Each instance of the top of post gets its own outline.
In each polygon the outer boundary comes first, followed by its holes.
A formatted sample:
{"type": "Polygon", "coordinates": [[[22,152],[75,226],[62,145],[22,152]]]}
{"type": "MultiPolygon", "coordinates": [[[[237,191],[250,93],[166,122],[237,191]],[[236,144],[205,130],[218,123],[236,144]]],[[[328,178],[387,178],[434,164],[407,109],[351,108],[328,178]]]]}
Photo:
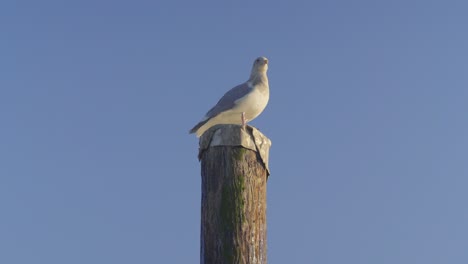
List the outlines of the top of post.
{"type": "Polygon", "coordinates": [[[240,146],[254,151],[258,153],[267,171],[267,175],[271,174],[268,166],[269,150],[271,146],[271,140],[264,135],[256,128],[248,125],[243,129],[241,125],[225,124],[216,125],[207,130],[200,138],[199,145],[199,153],[198,158],[201,159],[203,152],[210,147],[221,146],[240,146]]]}

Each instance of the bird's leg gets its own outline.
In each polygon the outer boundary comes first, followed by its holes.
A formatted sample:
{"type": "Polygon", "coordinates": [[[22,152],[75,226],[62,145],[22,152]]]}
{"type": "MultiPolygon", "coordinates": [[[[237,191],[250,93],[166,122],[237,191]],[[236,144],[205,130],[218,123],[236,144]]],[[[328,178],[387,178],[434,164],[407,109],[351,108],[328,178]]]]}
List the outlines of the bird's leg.
{"type": "Polygon", "coordinates": [[[246,126],[245,112],[242,112],[241,115],[242,128],[245,130],[246,126]]]}

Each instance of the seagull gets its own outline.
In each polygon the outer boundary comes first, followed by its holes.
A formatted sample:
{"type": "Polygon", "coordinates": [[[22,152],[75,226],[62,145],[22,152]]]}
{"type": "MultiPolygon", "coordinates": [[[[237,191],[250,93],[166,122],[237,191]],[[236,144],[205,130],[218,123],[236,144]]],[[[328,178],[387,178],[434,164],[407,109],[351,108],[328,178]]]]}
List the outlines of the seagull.
{"type": "Polygon", "coordinates": [[[245,82],[237,86],[226,92],[216,105],[209,110],[201,121],[190,130],[190,134],[195,133],[199,137],[207,130],[211,127],[218,124],[238,124],[245,128],[247,122],[256,118],[265,108],[269,99],[269,87],[267,74],[268,64],[268,59],[264,57],[258,57],[254,62],[249,79],[245,82]]]}

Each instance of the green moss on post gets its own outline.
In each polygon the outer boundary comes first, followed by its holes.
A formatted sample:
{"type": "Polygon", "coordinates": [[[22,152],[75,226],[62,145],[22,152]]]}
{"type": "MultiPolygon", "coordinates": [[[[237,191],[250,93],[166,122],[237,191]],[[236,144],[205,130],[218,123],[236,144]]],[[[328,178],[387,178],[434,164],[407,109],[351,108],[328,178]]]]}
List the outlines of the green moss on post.
{"type": "Polygon", "coordinates": [[[266,193],[267,171],[255,151],[235,146],[218,146],[209,148],[201,155],[202,173],[202,201],[201,224],[201,263],[214,263],[218,264],[229,263],[249,263],[262,264],[266,263],[266,193]]]}
{"type": "Polygon", "coordinates": [[[244,158],[245,154],[247,150],[243,148],[238,148],[234,153],[235,157],[237,161],[242,161],[244,158]]]}

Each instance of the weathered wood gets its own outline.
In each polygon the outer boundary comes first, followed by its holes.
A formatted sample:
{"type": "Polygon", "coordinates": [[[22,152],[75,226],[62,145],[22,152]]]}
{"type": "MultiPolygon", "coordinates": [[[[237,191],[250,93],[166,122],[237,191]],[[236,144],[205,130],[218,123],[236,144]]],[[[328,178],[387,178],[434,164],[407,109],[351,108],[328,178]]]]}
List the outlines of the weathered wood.
{"type": "MultiPolygon", "coordinates": [[[[268,172],[258,152],[241,146],[225,146],[221,143],[210,147],[200,153],[201,163],[202,188],[201,215],[201,264],[241,263],[252,264],[267,264],[266,225],[266,187],[268,172]]],[[[239,133],[239,128],[234,127],[234,133],[239,133]]],[[[233,133],[230,128],[227,133],[233,133]]],[[[232,136],[226,137],[232,140],[232,136]]]]}

